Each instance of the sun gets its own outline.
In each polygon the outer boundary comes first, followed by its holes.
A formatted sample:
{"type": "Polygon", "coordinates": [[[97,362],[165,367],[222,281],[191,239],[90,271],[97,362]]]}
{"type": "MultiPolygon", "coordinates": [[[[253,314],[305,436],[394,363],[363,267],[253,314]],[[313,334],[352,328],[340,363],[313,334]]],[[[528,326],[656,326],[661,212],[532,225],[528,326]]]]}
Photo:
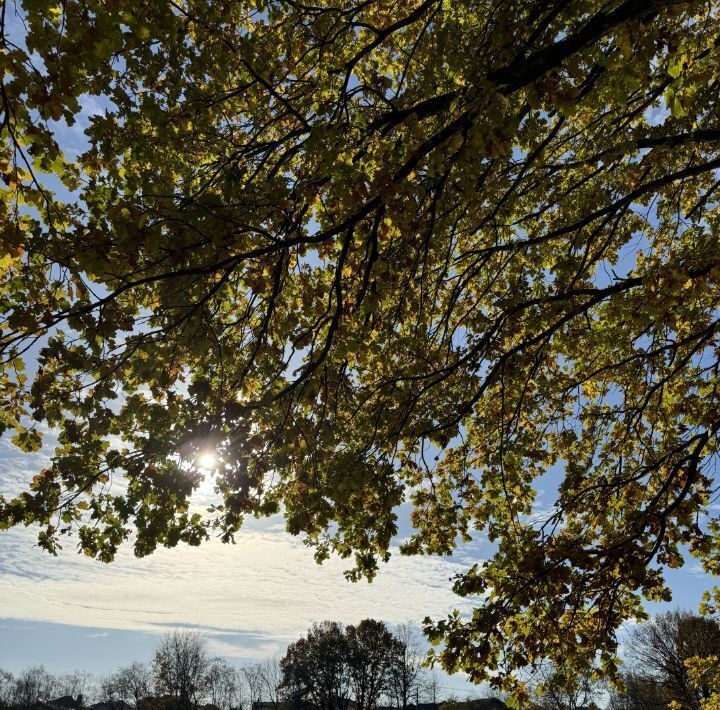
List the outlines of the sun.
{"type": "Polygon", "coordinates": [[[209,470],[214,468],[217,463],[217,459],[216,455],[212,452],[204,452],[198,456],[197,461],[198,466],[203,469],[209,470]]]}

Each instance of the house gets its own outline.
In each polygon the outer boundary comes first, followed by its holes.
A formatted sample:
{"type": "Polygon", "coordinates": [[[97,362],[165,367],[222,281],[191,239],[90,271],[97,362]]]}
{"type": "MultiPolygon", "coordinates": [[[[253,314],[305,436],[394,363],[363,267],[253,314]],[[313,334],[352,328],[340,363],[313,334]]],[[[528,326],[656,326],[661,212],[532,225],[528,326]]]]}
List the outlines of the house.
{"type": "Polygon", "coordinates": [[[506,710],[507,706],[503,701],[497,698],[481,698],[465,701],[452,701],[448,703],[444,703],[440,704],[440,710],[506,710]]]}
{"type": "MultiPolygon", "coordinates": [[[[137,710],[176,710],[185,707],[177,698],[167,695],[143,698],[138,703],[137,710]]],[[[205,705],[192,705],[193,710],[221,710],[214,704],[210,703],[205,705]]],[[[127,710],[128,706],[124,708],[98,708],[95,710],[127,710]]]]}
{"type": "Polygon", "coordinates": [[[89,706],[88,710],[134,710],[133,706],[130,705],[124,701],[120,700],[115,701],[99,702],[89,706]]]}
{"type": "Polygon", "coordinates": [[[82,707],[82,695],[79,695],[76,700],[72,695],[67,695],[46,702],[44,705],[54,709],[71,710],[75,710],[82,707]]]}

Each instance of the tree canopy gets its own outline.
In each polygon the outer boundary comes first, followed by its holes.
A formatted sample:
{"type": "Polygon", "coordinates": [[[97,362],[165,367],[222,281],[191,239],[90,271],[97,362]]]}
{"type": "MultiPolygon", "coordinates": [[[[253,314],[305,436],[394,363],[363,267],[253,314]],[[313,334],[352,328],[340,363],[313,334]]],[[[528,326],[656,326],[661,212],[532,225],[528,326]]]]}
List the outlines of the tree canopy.
{"type": "Polygon", "coordinates": [[[338,622],[328,621],[313,624],[304,637],[289,645],[280,663],[282,679],[279,687],[283,700],[291,710],[376,710],[382,707],[406,710],[417,705],[421,697],[430,699],[432,704],[436,706],[436,679],[422,672],[422,654],[416,646],[416,632],[412,627],[404,625],[391,632],[383,621],[364,619],[357,624],[345,627],[338,622]]]}
{"type": "Polygon", "coordinates": [[[642,615],[641,599],[669,599],[662,568],[682,565],[684,550],[697,557],[708,573],[718,573],[719,524],[711,512],[720,406],[718,387],[719,222],[718,217],[720,20],[717,1],[645,0],[170,0],[20,0],[2,3],[1,210],[0,426],[23,451],[39,450],[44,432],[59,436],[52,461],[20,496],[0,498],[0,527],[38,523],[40,544],[53,552],[63,534],[75,534],[82,552],[109,562],[125,540],[142,556],[161,545],[198,544],[212,533],[230,541],[247,515],[285,514],[288,530],[315,546],[320,561],[333,552],[355,560],[350,577],[372,576],[388,556],[399,503],[411,501],[415,533],[401,548],[406,554],[444,554],[479,533],[494,542],[498,553],[455,581],[456,592],[478,600],[470,619],[456,615],[427,626],[446,667],[511,686],[513,671],[544,658],[581,669],[600,651],[606,673],[615,670],[616,630],[624,620],[642,615]],[[89,95],[104,107],[88,121],[88,149],[79,155],[64,151],[57,136],[81,116],[89,95]],[[534,482],[551,468],[563,477],[552,509],[539,516],[534,482]],[[208,474],[216,481],[218,504],[205,513],[190,508],[191,494],[208,474]],[[208,473],[197,458],[210,452],[216,457],[208,473]]]}
{"type": "Polygon", "coordinates": [[[608,706],[610,710],[653,710],[657,708],[686,708],[690,710],[711,710],[719,700],[717,678],[720,654],[720,625],[714,620],[684,611],[677,610],[662,614],[636,627],[630,637],[625,659],[629,667],[623,675],[623,691],[613,693],[608,706]]]}

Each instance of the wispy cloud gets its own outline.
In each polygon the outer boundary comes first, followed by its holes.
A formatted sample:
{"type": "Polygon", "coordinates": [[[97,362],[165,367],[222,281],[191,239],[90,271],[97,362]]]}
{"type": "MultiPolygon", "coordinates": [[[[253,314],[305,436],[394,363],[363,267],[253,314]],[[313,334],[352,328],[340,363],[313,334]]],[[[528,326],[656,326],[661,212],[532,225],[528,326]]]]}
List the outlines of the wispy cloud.
{"type": "Polygon", "coordinates": [[[234,546],[212,541],[199,548],[161,549],[149,558],[137,561],[128,550],[122,550],[114,564],[105,566],[67,550],[55,559],[33,547],[31,531],[17,530],[4,533],[0,553],[0,597],[5,600],[1,614],[7,618],[70,624],[79,626],[150,631],[164,630],[169,626],[190,625],[222,631],[243,630],[281,639],[294,638],[317,619],[332,618],[351,623],[369,615],[394,623],[417,620],[427,614],[442,616],[462,601],[451,593],[449,579],[467,566],[447,559],[393,557],[373,583],[348,583],[343,576],[346,561],[334,559],[318,567],[311,552],[298,540],[278,531],[245,531],[234,546]]]}

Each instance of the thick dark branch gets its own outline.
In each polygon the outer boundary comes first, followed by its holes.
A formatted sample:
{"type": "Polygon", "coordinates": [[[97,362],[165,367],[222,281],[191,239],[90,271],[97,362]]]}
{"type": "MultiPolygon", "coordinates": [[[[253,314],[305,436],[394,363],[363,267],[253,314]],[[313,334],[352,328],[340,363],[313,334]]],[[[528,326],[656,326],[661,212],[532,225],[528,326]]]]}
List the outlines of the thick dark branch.
{"type": "Polygon", "coordinates": [[[487,76],[489,80],[504,87],[505,92],[514,91],[534,81],[552,69],[559,67],[569,57],[596,43],[612,30],[631,21],[641,19],[648,22],[666,7],[687,4],[687,0],[628,0],[611,12],[599,12],[588,21],[581,30],[553,44],[526,57],[522,56],[517,58],[508,66],[490,72],[487,76]]]}

